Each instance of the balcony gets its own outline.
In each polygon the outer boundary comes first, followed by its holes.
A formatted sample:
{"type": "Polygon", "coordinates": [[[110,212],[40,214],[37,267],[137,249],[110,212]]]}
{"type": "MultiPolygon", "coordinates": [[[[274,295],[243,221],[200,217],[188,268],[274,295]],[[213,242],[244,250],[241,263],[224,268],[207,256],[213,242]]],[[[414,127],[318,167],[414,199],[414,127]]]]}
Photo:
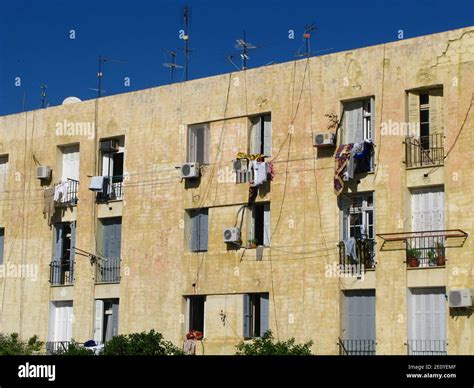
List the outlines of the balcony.
{"type": "Polygon", "coordinates": [[[71,343],[70,341],[49,341],[45,344],[47,356],[48,355],[53,355],[61,351],[66,351],[68,350],[71,343]]]}
{"type": "Polygon", "coordinates": [[[358,355],[367,356],[376,355],[376,344],[375,340],[349,340],[345,339],[345,340],[338,338],[339,351],[339,355],[357,356],[358,355]]]}
{"type": "Polygon", "coordinates": [[[62,261],[52,261],[50,264],[50,278],[49,280],[52,286],[57,286],[72,285],[74,281],[74,271],[69,260],[64,260],[62,261]]]}
{"type": "Polygon", "coordinates": [[[122,175],[120,176],[116,176],[104,177],[104,188],[102,192],[97,193],[97,202],[118,201],[123,200],[124,188],[124,176],[122,175]]]}
{"type": "Polygon", "coordinates": [[[96,264],[95,284],[110,283],[119,283],[121,277],[120,273],[121,265],[121,258],[117,257],[112,258],[99,258],[96,264]]]}
{"type": "Polygon", "coordinates": [[[55,185],[54,200],[55,207],[66,207],[73,206],[77,205],[78,197],[79,181],[68,178],[66,182],[59,183],[55,185]]]}
{"type": "Polygon", "coordinates": [[[447,355],[447,342],[444,340],[407,340],[407,347],[408,355],[447,355]]]}
{"type": "Polygon", "coordinates": [[[405,140],[405,160],[406,168],[410,168],[430,166],[444,165],[444,135],[440,134],[433,134],[433,135],[417,137],[407,137],[405,140]]]}
{"type": "Polygon", "coordinates": [[[343,268],[352,268],[348,266],[350,266],[359,264],[364,266],[364,270],[371,269],[375,269],[375,244],[374,240],[368,239],[361,239],[356,241],[355,249],[356,257],[350,256],[346,253],[346,247],[343,241],[339,242],[338,246],[339,250],[339,264],[343,266],[343,268]]]}

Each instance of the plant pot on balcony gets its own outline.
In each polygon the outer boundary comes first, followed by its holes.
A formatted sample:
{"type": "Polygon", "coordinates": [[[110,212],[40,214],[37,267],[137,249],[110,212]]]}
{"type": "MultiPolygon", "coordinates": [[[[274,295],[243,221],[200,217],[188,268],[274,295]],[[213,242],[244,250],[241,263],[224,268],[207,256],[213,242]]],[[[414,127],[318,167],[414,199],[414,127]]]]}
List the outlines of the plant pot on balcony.
{"type": "Polygon", "coordinates": [[[446,260],[444,255],[439,255],[437,258],[437,266],[445,266],[445,260],[446,260]]]}
{"type": "Polygon", "coordinates": [[[420,263],[419,264],[419,260],[415,257],[411,257],[407,259],[409,267],[418,267],[420,263]]]}

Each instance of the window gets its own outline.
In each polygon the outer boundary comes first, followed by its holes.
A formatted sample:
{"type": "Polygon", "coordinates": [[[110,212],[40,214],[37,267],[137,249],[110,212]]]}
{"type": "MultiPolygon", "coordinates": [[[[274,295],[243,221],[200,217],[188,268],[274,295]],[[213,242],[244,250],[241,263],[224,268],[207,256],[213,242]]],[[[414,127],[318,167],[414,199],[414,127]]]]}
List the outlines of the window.
{"type": "Polygon", "coordinates": [[[269,324],[268,320],[269,314],[269,293],[262,293],[260,294],[243,294],[243,303],[244,307],[243,316],[244,320],[243,325],[244,338],[253,338],[262,336],[269,328],[269,324]]]}
{"type": "Polygon", "coordinates": [[[101,283],[114,283],[120,281],[121,244],[122,217],[114,217],[112,218],[104,218],[100,220],[100,231],[102,234],[102,240],[101,238],[102,245],[99,250],[99,254],[107,260],[98,260],[96,278],[96,282],[101,283]]]}
{"type": "Polygon", "coordinates": [[[4,228],[0,228],[0,265],[3,265],[4,261],[4,242],[5,230],[4,228]]]}
{"type": "Polygon", "coordinates": [[[48,341],[53,343],[64,342],[70,342],[72,338],[72,330],[73,308],[73,301],[59,301],[50,303],[49,318],[49,326],[48,341]]]}
{"type": "Polygon", "coordinates": [[[2,192],[6,192],[8,188],[8,165],[9,167],[8,160],[8,155],[4,155],[0,156],[0,193],[2,192]]]}
{"type": "Polygon", "coordinates": [[[344,144],[361,142],[365,140],[373,140],[373,131],[372,131],[374,120],[375,102],[375,98],[371,98],[343,103],[344,114],[343,121],[343,126],[344,130],[343,139],[344,144]]]}
{"type": "Polygon", "coordinates": [[[99,343],[105,343],[112,339],[113,337],[118,335],[119,303],[119,299],[108,299],[104,300],[95,300],[95,317],[94,340],[99,343]]]}
{"type": "Polygon", "coordinates": [[[251,206],[251,217],[249,239],[252,242],[258,245],[270,246],[271,237],[270,208],[270,203],[262,203],[260,204],[255,204],[251,206]]]}
{"type": "Polygon", "coordinates": [[[412,225],[412,231],[416,232],[427,231],[444,230],[444,187],[427,187],[429,188],[417,189],[411,189],[411,203],[412,225]]]}
{"type": "Polygon", "coordinates": [[[61,285],[72,284],[74,279],[74,266],[75,250],[71,247],[75,247],[76,235],[76,222],[71,222],[69,223],[55,223],[53,229],[53,256],[50,268],[50,281],[52,285],[61,285]]]}
{"type": "Polygon", "coordinates": [[[343,344],[347,355],[371,355],[375,354],[375,334],[376,322],[375,315],[376,311],[375,306],[376,301],[375,296],[375,290],[357,290],[353,291],[344,291],[342,300],[343,306],[342,331],[341,335],[343,344]]]}
{"type": "Polygon", "coordinates": [[[71,180],[79,181],[79,162],[80,158],[79,149],[79,145],[72,145],[68,146],[64,146],[60,147],[61,157],[61,181],[64,182],[71,180]]]}
{"type": "Polygon", "coordinates": [[[374,207],[373,194],[365,194],[361,195],[351,196],[343,199],[343,226],[342,237],[343,239],[354,238],[357,240],[366,240],[364,239],[374,240],[374,207]]]}
{"type": "Polygon", "coordinates": [[[195,252],[204,252],[208,250],[208,209],[206,208],[196,210],[191,210],[187,211],[189,228],[188,229],[190,238],[189,239],[189,247],[190,251],[195,252]]]}
{"type": "Polygon", "coordinates": [[[119,138],[108,139],[104,139],[100,141],[102,172],[102,176],[107,177],[108,179],[107,191],[102,194],[109,199],[115,199],[119,200],[123,198],[124,161],[124,137],[117,137],[119,138]]]}
{"type": "Polygon", "coordinates": [[[408,118],[410,123],[419,124],[420,145],[423,150],[427,150],[441,144],[440,138],[443,133],[443,89],[439,87],[431,89],[427,89],[419,91],[412,91],[408,92],[408,118]]]}
{"type": "Polygon", "coordinates": [[[200,332],[204,334],[205,308],[206,296],[191,296],[187,298],[188,312],[188,331],[194,330],[200,332]]]}
{"type": "Polygon", "coordinates": [[[209,124],[196,124],[188,127],[188,163],[196,162],[202,165],[209,163],[209,145],[210,137],[209,124]]]}
{"type": "Polygon", "coordinates": [[[269,157],[271,156],[272,148],[272,128],[271,115],[269,114],[253,117],[250,119],[251,123],[249,153],[254,155],[259,154],[269,157]]]}

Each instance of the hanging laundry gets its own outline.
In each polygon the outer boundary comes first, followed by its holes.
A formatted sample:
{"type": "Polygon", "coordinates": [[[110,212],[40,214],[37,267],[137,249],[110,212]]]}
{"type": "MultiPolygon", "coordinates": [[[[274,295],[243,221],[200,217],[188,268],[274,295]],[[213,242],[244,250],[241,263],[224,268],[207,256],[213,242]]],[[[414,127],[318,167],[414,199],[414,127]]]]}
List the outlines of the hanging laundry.
{"type": "Polygon", "coordinates": [[[69,185],[67,181],[66,182],[62,182],[58,183],[55,187],[54,196],[54,200],[55,202],[59,202],[60,201],[66,197],[69,185]]]}
{"type": "Polygon", "coordinates": [[[369,172],[372,168],[372,157],[374,152],[373,149],[373,144],[371,140],[367,139],[362,142],[354,144],[354,148],[355,150],[353,154],[354,161],[356,166],[355,171],[357,173],[369,172]]]}
{"type": "Polygon", "coordinates": [[[252,160],[252,165],[254,172],[254,179],[251,185],[255,187],[260,185],[266,182],[267,181],[267,177],[266,166],[265,162],[253,161],[252,160]]]}
{"type": "Polygon", "coordinates": [[[89,185],[89,190],[99,192],[103,192],[104,188],[104,183],[105,177],[103,176],[95,176],[91,178],[90,187],[89,185]]]}
{"type": "Polygon", "coordinates": [[[354,237],[351,237],[351,238],[343,240],[345,251],[345,255],[349,257],[352,257],[352,260],[356,263],[358,263],[358,259],[356,251],[356,241],[354,237]]]}
{"type": "Polygon", "coordinates": [[[344,185],[343,180],[344,182],[344,174],[346,171],[347,167],[350,157],[353,146],[350,142],[349,144],[344,144],[339,146],[336,152],[335,159],[335,167],[334,184],[334,188],[337,196],[342,192],[344,185]]]}
{"type": "Polygon", "coordinates": [[[273,181],[275,174],[274,164],[273,161],[271,161],[267,163],[267,180],[272,181],[273,181]]]}

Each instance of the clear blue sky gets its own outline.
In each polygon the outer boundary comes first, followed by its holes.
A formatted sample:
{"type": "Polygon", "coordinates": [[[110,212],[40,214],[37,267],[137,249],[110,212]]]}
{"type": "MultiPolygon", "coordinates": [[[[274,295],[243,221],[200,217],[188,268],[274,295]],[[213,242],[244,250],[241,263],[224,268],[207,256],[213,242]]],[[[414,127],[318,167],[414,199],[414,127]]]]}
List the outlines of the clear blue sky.
{"type": "MultiPolygon", "coordinates": [[[[48,85],[48,98],[51,105],[59,105],[66,96],[76,96],[84,100],[94,98],[97,93],[88,88],[97,88],[97,64],[99,54],[127,62],[105,64],[103,89],[110,95],[166,84],[169,79],[169,70],[161,65],[167,60],[161,48],[176,49],[184,46],[177,33],[182,27],[180,11],[185,1],[157,0],[83,0],[77,1],[55,0],[2,0],[0,6],[0,115],[22,111],[25,96],[25,110],[38,109],[41,105],[40,82],[48,85]],[[21,86],[15,86],[15,77],[21,77],[21,86]],[[130,87],[124,85],[124,77],[130,77],[130,87]],[[70,30],[75,30],[75,39],[70,39],[70,30]]],[[[236,70],[226,59],[229,54],[236,54],[233,46],[245,28],[248,42],[264,47],[250,54],[249,67],[261,66],[271,61],[282,62],[293,60],[302,43],[302,35],[305,24],[316,23],[318,29],[312,40],[312,50],[332,49],[318,55],[397,40],[398,31],[402,29],[406,38],[474,25],[474,0],[390,0],[382,1],[252,0],[227,1],[205,0],[188,0],[191,10],[190,45],[194,50],[190,57],[189,78],[194,79],[236,70]],[[290,40],[288,30],[295,30],[295,38],[290,40]]],[[[183,64],[182,51],[177,63],[183,64]]],[[[181,79],[180,73],[174,79],[181,79]]]]}

